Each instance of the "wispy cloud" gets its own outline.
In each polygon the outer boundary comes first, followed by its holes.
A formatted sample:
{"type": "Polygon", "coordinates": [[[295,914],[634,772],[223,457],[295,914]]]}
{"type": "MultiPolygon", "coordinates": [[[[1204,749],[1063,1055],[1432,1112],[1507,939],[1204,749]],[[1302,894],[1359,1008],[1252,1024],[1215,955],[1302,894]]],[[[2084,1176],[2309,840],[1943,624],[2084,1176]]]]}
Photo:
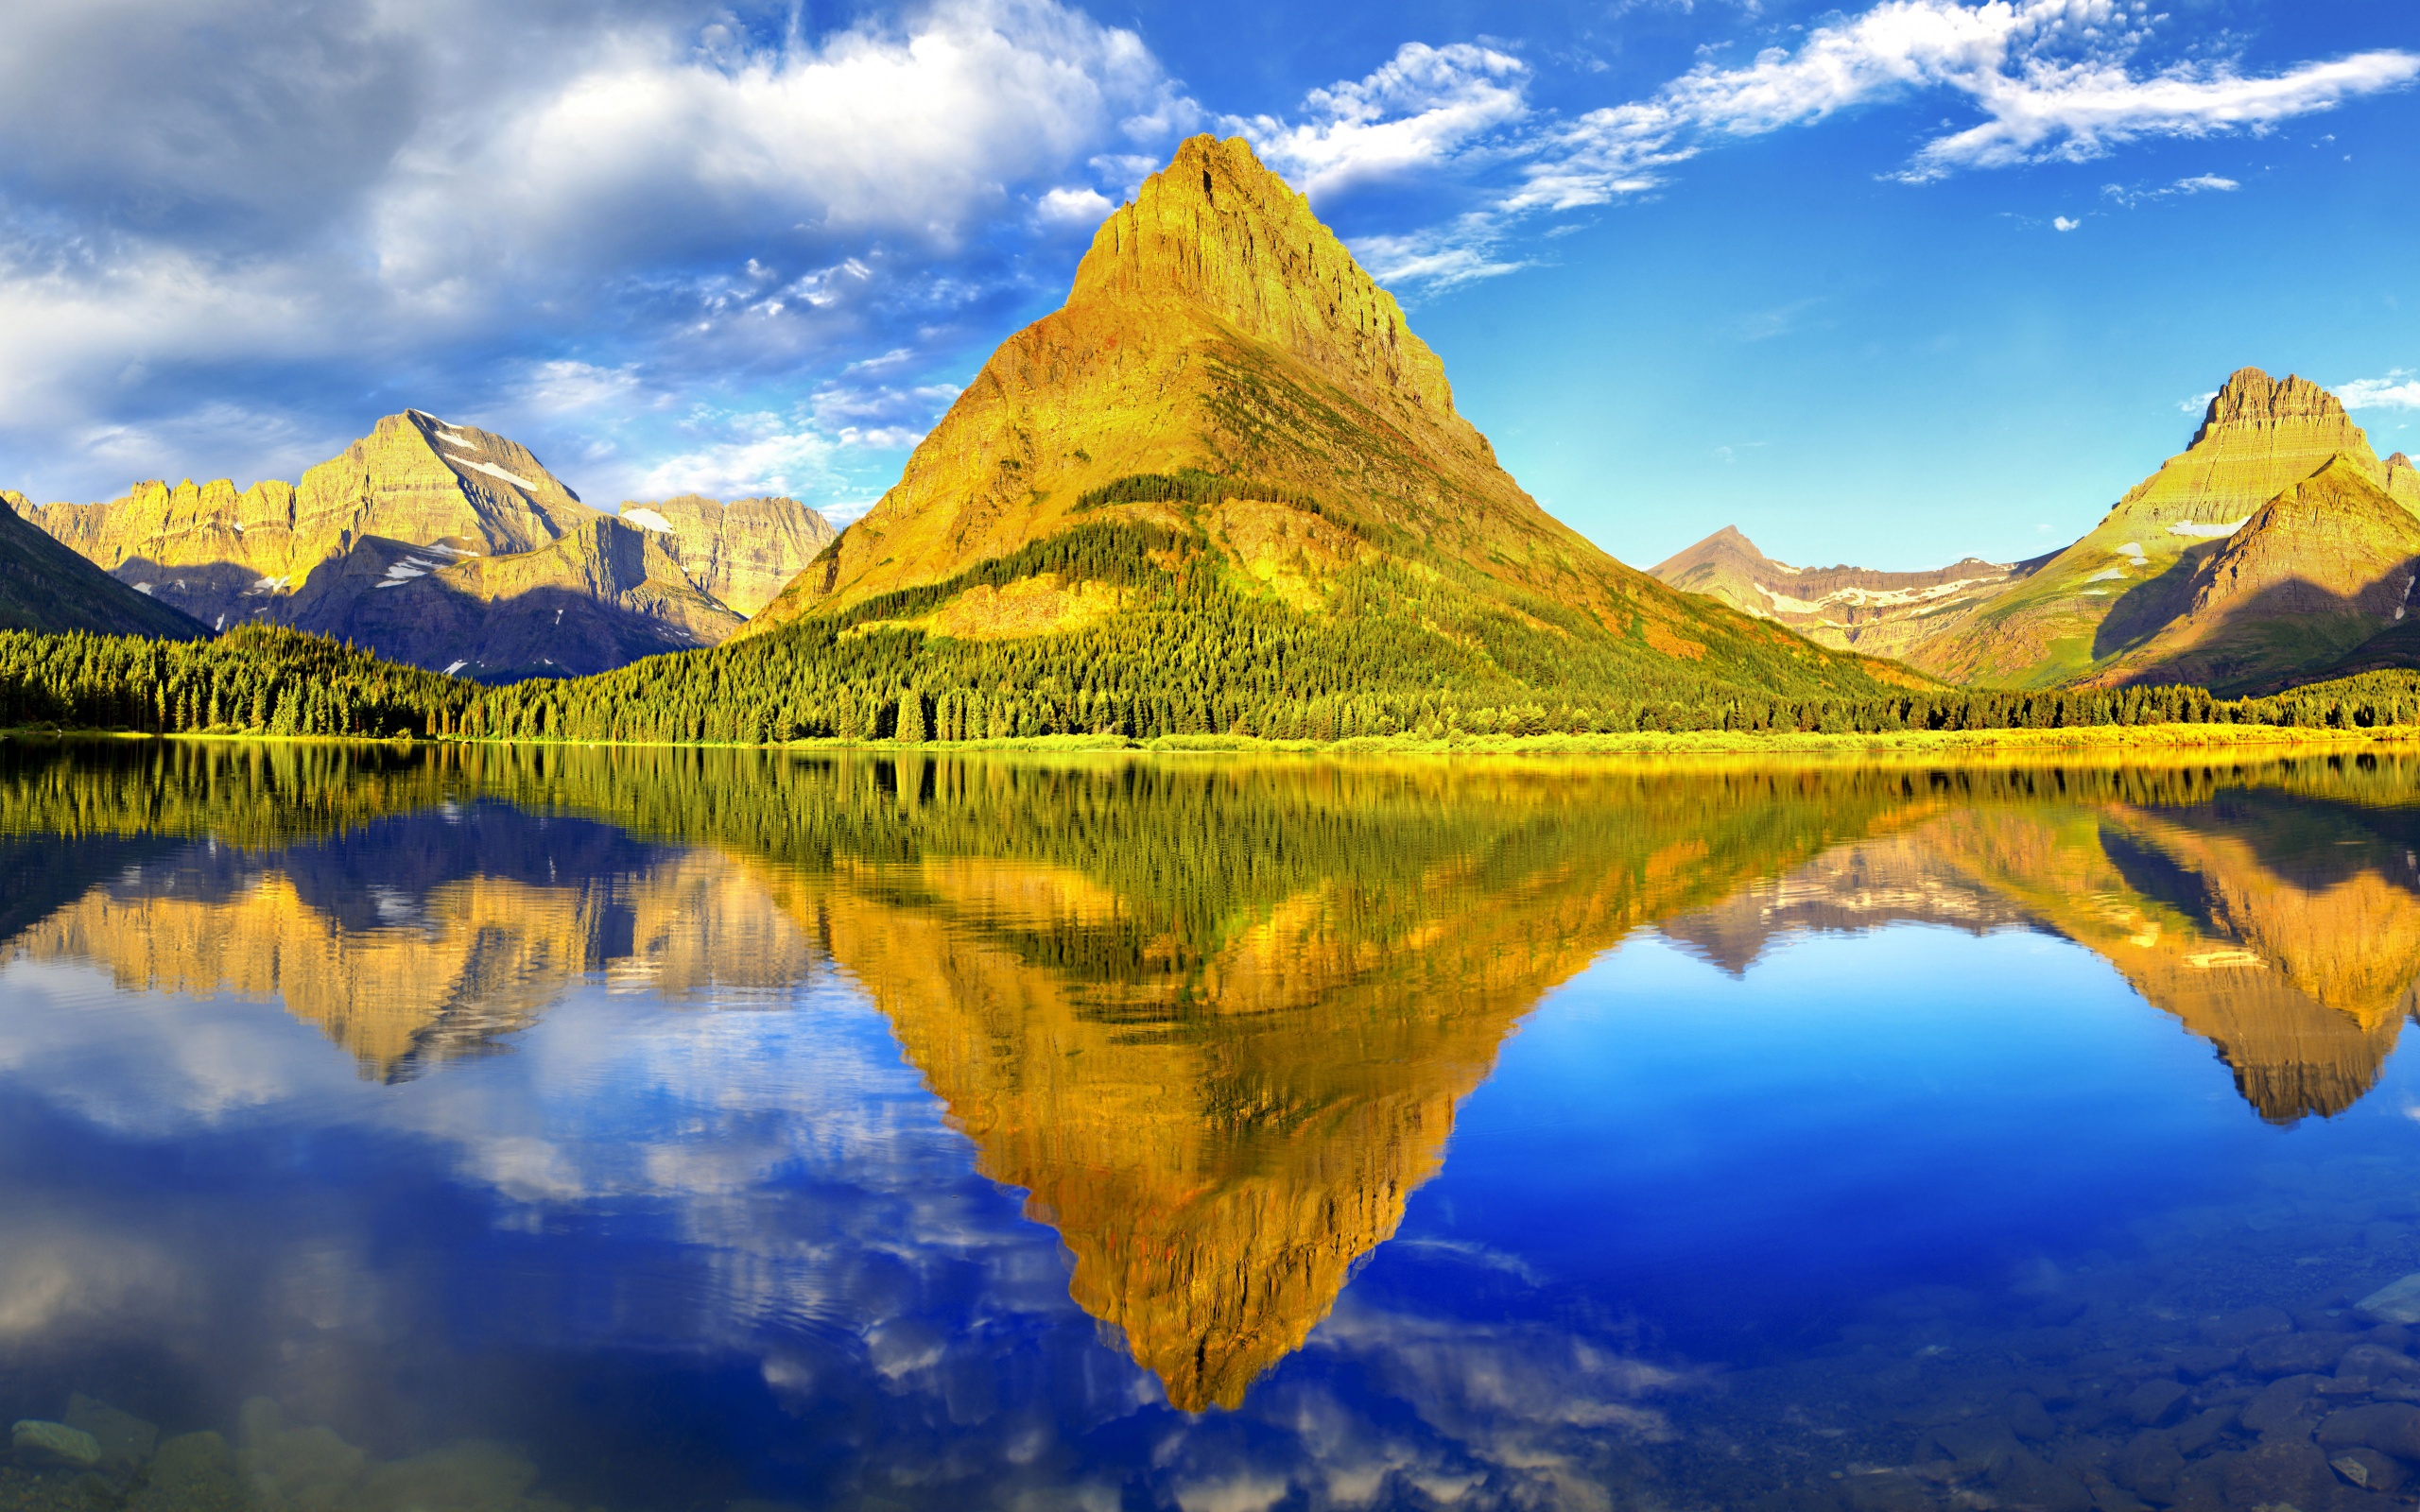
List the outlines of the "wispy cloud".
{"type": "Polygon", "coordinates": [[[2333,389],[2348,410],[2381,409],[2420,410],[2420,375],[2409,369],[2395,369],[2381,378],[2361,379],[2335,386],[2333,389]]]}
{"type": "Polygon", "coordinates": [[[2203,174],[2177,180],[2161,187],[2146,189],[2113,183],[2102,186],[2103,197],[2117,203],[2129,207],[2163,199],[2211,193],[2230,193],[2240,190],[2239,180],[2214,174],[2203,174]]]}
{"type": "MultiPolygon", "coordinates": [[[[1643,98],[1563,117],[1530,106],[1529,70],[1516,57],[1488,48],[1408,45],[1377,72],[1310,94],[1297,118],[1230,121],[1314,198],[1369,180],[1449,168],[1468,176],[1496,170],[1511,179],[1479,212],[1384,244],[1401,281],[1443,286],[1522,266],[1497,250],[1510,224],[1530,214],[1569,212],[1656,190],[1676,166],[1726,141],[1755,137],[1892,101],[1950,96],[1982,119],[1929,140],[1881,177],[1917,185],[1963,172],[2053,161],[2086,162],[2145,138],[2253,132],[2420,79],[2420,52],[2380,49],[2256,75],[2225,59],[2196,59],[2150,69],[2137,65],[2163,20],[2139,0],[1888,0],[1857,16],[1812,28],[1795,46],[1769,48],[1742,66],[1704,62],[1643,98]]],[[[2238,188],[2232,180],[2203,174],[2159,193],[2195,193],[2238,188]]]]}

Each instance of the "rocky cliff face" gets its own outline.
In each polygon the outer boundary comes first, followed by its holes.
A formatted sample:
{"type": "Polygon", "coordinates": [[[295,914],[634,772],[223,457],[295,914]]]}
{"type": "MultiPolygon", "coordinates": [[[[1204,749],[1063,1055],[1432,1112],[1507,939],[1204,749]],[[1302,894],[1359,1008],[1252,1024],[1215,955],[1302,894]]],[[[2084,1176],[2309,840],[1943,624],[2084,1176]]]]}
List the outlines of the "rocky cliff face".
{"type": "Polygon", "coordinates": [[[620,518],[655,534],[657,544],[700,589],[743,617],[755,614],[834,540],[838,532],[822,515],[786,496],[756,497],[724,503],[692,494],[659,501],[624,504],[620,518]]]}
{"type": "Polygon", "coordinates": [[[1824,568],[1797,568],[1768,558],[1736,528],[1728,526],[1652,568],[1651,576],[1675,589],[1714,597],[1752,615],[1777,620],[1820,644],[1874,655],[1903,659],[1923,640],[1941,635],[2011,583],[2029,575],[2041,561],[2007,564],[1968,558],[1944,568],[1916,572],[1887,572],[1844,565],[1824,568]]]}
{"type": "Polygon", "coordinates": [[[217,628],[248,618],[286,622],[289,600],[320,565],[371,536],[467,555],[525,552],[543,545],[596,515],[519,444],[477,429],[453,426],[417,410],[384,418],[341,455],[306,472],[300,488],[269,479],[239,492],[230,481],[142,484],[112,504],[36,506],[29,517],[55,538],[125,581],[147,583],[147,591],[217,628]]]}
{"type": "Polygon", "coordinates": [[[107,634],[133,634],[171,640],[190,640],[206,636],[207,628],[177,610],[112,577],[43,532],[23,516],[34,507],[22,494],[0,490],[0,628],[48,632],[83,631],[107,634]]]}
{"type": "Polygon", "coordinates": [[[831,540],[831,526],[792,500],[676,500],[617,519],[590,508],[516,441],[413,410],[387,417],[338,456],[306,471],[300,487],[270,479],[239,492],[231,481],[141,484],[113,504],[23,506],[19,513],[122,583],[217,630],[245,620],[269,621],[343,637],[398,661],[490,679],[604,671],[641,657],[720,642],[831,540]]]}
{"type": "Polygon", "coordinates": [[[2094,678],[2151,641],[2191,610],[2200,568],[2266,504],[2338,459],[2382,490],[2387,472],[2334,395],[2297,376],[2275,380],[2249,367],[2234,373],[2209,404],[2187,449],[2126,494],[2092,532],[1978,608],[1967,620],[1912,647],[1911,662],[1954,681],[2045,686],[2094,678]]]}
{"type": "MultiPolygon", "coordinates": [[[[969,567],[1086,524],[1150,524],[1182,531],[1232,570],[1225,581],[1313,616],[1360,612],[1346,587],[1384,568],[1454,587],[1454,607],[1532,624],[1575,613],[1592,652],[1692,677],[1763,657],[1822,672],[1844,666],[1785,631],[1675,593],[1616,561],[1546,513],[1501,470],[1487,440],[1457,410],[1439,358],[1411,332],[1399,306],[1244,142],[1194,138],[1098,229],[1063,308],[1006,340],[911,457],[898,485],[751,624],[753,630],[846,609],[898,589],[944,582],[969,567]],[[1116,493],[1120,484],[1194,477],[1197,495],[1116,493]]],[[[1039,634],[1095,623],[1117,610],[1058,583],[994,585],[1017,611],[966,602],[930,621],[982,634],[1039,634]]]]}
{"type": "Polygon", "coordinates": [[[2383,486],[2390,496],[2406,508],[2420,516],[2420,469],[2404,453],[2398,452],[2390,456],[2384,465],[2383,486]]]}

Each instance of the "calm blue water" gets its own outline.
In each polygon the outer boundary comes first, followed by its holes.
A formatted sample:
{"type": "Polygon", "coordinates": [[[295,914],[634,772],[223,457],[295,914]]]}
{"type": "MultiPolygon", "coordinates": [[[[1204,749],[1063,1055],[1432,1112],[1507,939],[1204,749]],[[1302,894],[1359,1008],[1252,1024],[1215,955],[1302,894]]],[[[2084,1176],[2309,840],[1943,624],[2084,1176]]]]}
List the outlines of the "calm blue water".
{"type": "Polygon", "coordinates": [[[2350,1305],[2420,1264],[2420,1086],[2396,1042],[2420,971],[2412,769],[2393,764],[2017,774],[965,763],[354,753],[233,747],[15,750],[1,761],[0,1414],[93,1424],[103,1401],[172,1440],[81,1467],[0,1469],[0,1505],[350,1507],[1623,1507],[2377,1504],[2397,1466],[2329,1469],[2328,1414],[2420,1396],[2410,1334],[2350,1305]],[[2166,1477],[2135,1462],[2184,1435],[2166,1477]]]}

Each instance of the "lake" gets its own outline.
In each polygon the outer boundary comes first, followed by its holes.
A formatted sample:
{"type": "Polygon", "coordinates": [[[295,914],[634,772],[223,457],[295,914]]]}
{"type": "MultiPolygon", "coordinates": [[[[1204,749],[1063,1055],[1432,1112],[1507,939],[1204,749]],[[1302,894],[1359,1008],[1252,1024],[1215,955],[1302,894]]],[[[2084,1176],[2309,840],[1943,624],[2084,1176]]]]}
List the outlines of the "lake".
{"type": "Polygon", "coordinates": [[[2420,1063],[2397,1049],[2420,973],[2420,755],[1983,765],[950,756],[126,743],[0,747],[0,1413],[39,1424],[0,1476],[0,1509],[1020,1509],[2216,1507],[2394,1507],[2420,1446],[2420,1306],[2374,1295],[2420,1268],[2420,1063]]]}

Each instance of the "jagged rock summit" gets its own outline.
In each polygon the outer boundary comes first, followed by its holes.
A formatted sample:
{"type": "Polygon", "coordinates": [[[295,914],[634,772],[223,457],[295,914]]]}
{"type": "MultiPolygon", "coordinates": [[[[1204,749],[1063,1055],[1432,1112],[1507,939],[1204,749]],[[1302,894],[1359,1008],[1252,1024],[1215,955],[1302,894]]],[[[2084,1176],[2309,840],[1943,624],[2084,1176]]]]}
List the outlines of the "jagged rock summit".
{"type": "Polygon", "coordinates": [[[1006,340],[912,455],[899,483],[751,623],[755,632],[811,617],[873,612],[907,589],[940,597],[896,622],[974,640],[1089,628],[1134,609],[1137,593],[1042,571],[1008,583],[961,581],[974,568],[1088,524],[1163,529],[1220,566],[1230,592],[1270,597],[1318,620],[1395,612],[1420,593],[1419,636],[1484,651],[1497,666],[1556,667],[1579,637],[1599,665],[1630,665],[1643,683],[1674,677],[1703,685],[1876,688],[1873,663],[1828,654],[1783,629],[1674,593],[1619,563],[1546,512],[1502,470],[1488,440],[1458,412],[1441,361],[1410,329],[1399,305],[1243,140],[1191,139],[1099,228],[1075,276],[1067,304],[1006,340]],[[1490,615],[1503,633],[1547,637],[1519,649],[1478,623],[1490,615]]]}
{"type": "Polygon", "coordinates": [[[339,455],[306,471],[299,486],[269,479],[239,491],[232,480],[142,483],[112,504],[20,506],[20,514],[122,583],[216,629],[258,620],[339,636],[402,662],[493,679],[599,672],[642,657],[714,644],[725,638],[832,539],[831,526],[794,499],[764,497],[727,505],[692,496],[605,513],[587,505],[517,441],[414,409],[385,417],[339,455]]]}

